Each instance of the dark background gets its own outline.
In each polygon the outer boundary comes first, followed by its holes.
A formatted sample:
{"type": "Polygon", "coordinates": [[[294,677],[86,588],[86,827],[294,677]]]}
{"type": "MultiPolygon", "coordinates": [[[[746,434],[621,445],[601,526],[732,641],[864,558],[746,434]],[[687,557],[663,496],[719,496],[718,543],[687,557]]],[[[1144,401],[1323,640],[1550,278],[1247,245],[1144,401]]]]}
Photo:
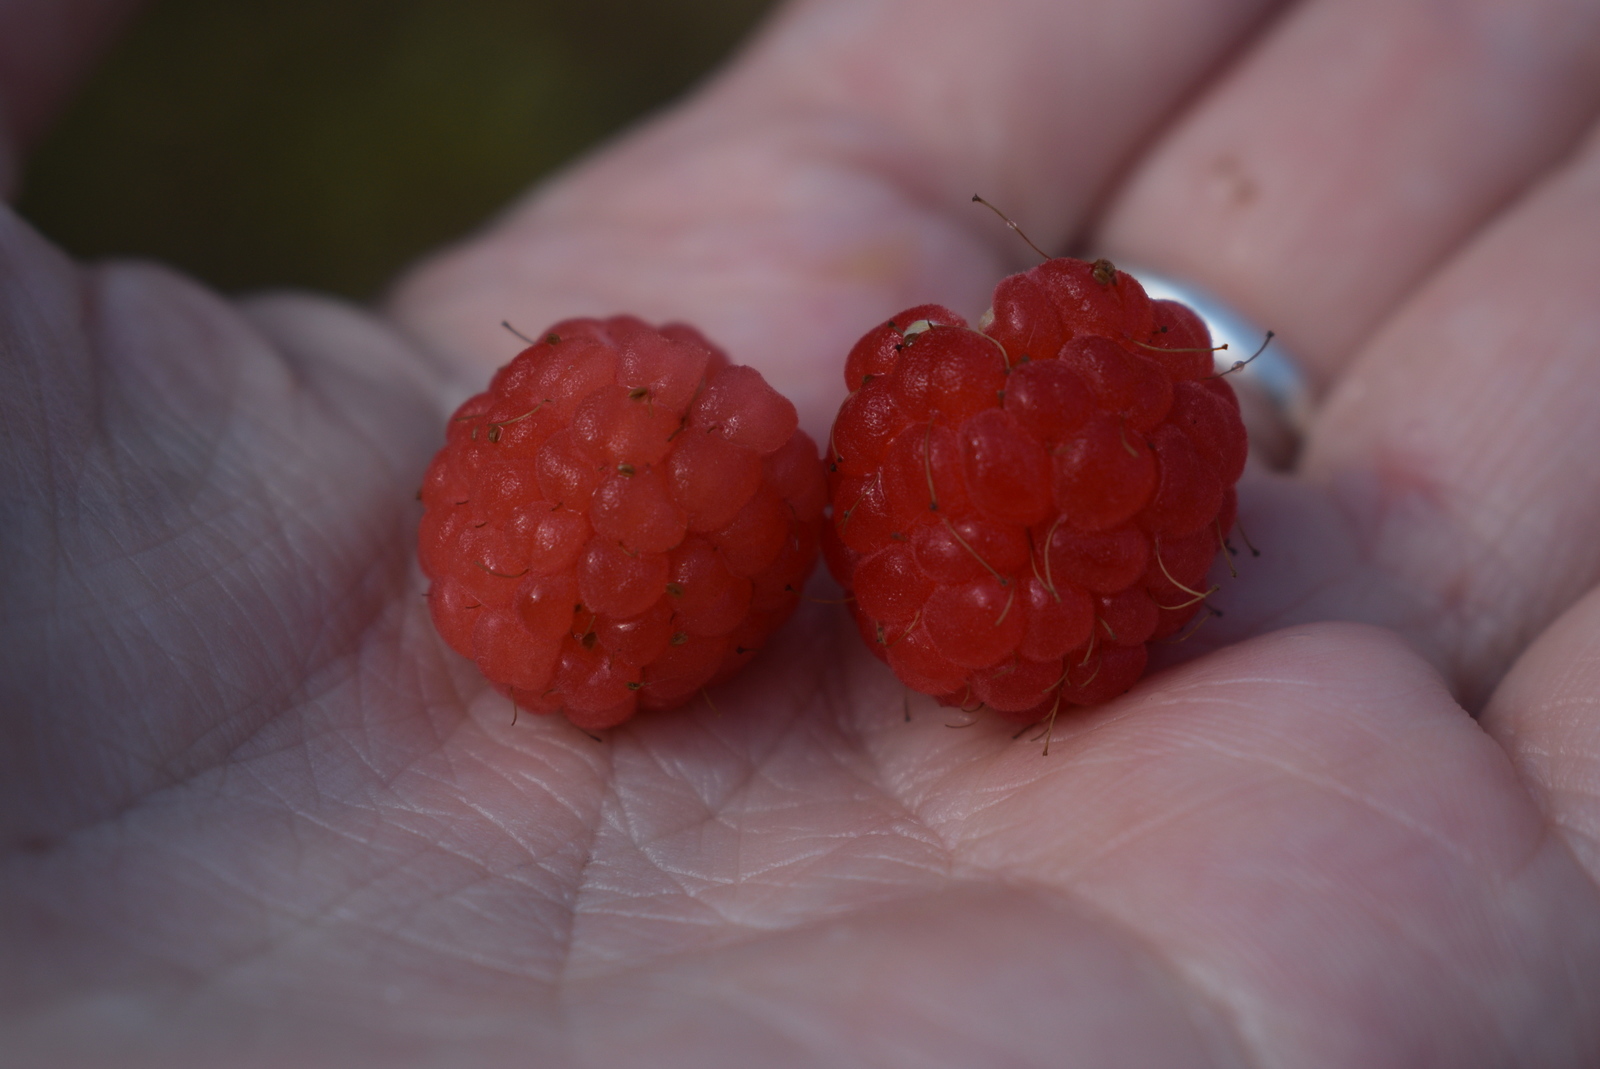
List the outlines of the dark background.
{"type": "Polygon", "coordinates": [[[369,299],[409,260],[479,224],[535,179],[691,86],[730,52],[773,3],[763,0],[159,0],[126,35],[28,166],[19,208],[34,224],[78,256],[135,255],[166,260],[227,291],[288,283],[369,299]]]}

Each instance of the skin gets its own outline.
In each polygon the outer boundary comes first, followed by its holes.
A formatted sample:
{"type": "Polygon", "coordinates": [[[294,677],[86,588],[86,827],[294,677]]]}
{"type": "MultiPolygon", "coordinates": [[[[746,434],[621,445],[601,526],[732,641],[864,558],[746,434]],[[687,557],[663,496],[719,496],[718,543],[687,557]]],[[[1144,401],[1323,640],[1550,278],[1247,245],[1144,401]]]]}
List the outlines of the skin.
{"type": "MultiPolygon", "coordinates": [[[[1600,6],[1579,2],[1145,0],[1141,3],[812,0],[785,8],[738,60],[695,97],[533,192],[482,231],[409,272],[380,309],[292,294],[225,299],[159,265],[75,264],[7,210],[0,219],[0,1042],[17,1065],[418,1065],[1589,1066],[1600,1054],[1600,419],[1600,301],[1600,6]],[[433,635],[413,554],[416,486],[450,408],[515,351],[498,325],[619,311],[692,321],[791,396],[818,437],[842,395],[841,354],[874,321],[922,300],[978,315],[996,278],[1031,263],[1027,249],[968,198],[975,189],[1008,209],[1041,244],[1122,258],[1204,283],[1277,332],[1306,362],[1323,398],[1297,468],[1247,473],[1241,515],[1258,547],[1213,601],[1226,611],[1120,701],[1059,719],[1050,747],[911,697],[863,651],[838,606],[809,604],[748,671],[697,706],[641,718],[595,742],[554,717],[511,720],[509,705],[433,635]]],[[[116,6],[86,4],[49,40],[63,70],[85,66],[116,6]]],[[[49,115],[61,78],[1,77],[7,115],[49,115]]],[[[49,0],[0,5],[24,27],[49,0]]]]}

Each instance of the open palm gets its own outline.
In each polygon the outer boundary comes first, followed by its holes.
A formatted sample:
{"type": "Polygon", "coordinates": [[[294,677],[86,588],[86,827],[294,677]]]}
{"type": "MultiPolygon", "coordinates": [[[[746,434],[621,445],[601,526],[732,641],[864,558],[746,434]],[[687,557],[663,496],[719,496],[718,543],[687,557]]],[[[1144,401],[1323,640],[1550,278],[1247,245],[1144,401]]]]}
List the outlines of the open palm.
{"type": "Polygon", "coordinates": [[[1585,1066],[1600,1054],[1600,524],[1600,300],[1600,143],[1585,134],[1600,105],[1600,8],[1573,0],[1488,4],[1146,0],[1136,3],[811,0],[793,5],[698,98],[563,176],[479,235],[412,272],[380,313],[298,294],[229,301],[154,265],[76,266],[8,212],[0,217],[0,1022],[16,1064],[1062,1065],[1585,1066]],[[597,742],[555,718],[521,717],[432,633],[413,556],[416,486],[449,408],[515,350],[498,325],[622,311],[690,320],[793,397],[815,435],[842,395],[841,355],[860,331],[906,304],[939,300],[971,315],[1027,251],[966,199],[979,189],[1035,234],[1197,279],[1280,331],[1328,393],[1294,473],[1249,472],[1241,514],[1263,552],[1215,600],[1227,612],[1120,701],[1058,722],[1049,756],[992,717],[974,723],[906,692],[861,648],[838,606],[809,604],[750,669],[698,706],[641,717],[597,742]]]}

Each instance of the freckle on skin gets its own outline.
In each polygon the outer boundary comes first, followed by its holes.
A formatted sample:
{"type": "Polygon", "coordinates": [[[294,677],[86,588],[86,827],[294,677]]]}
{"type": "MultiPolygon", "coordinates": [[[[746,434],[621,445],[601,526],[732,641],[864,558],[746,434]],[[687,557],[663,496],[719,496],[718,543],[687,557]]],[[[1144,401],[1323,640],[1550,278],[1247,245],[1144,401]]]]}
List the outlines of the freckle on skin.
{"type": "Polygon", "coordinates": [[[1210,185],[1222,201],[1231,207],[1246,208],[1260,197],[1260,187],[1246,172],[1244,166],[1237,157],[1230,153],[1218,157],[1211,165],[1210,185]]]}
{"type": "Polygon", "coordinates": [[[861,283],[882,283],[894,281],[908,274],[914,261],[914,251],[907,242],[896,240],[880,240],[856,245],[839,258],[834,266],[837,276],[861,283]]]}

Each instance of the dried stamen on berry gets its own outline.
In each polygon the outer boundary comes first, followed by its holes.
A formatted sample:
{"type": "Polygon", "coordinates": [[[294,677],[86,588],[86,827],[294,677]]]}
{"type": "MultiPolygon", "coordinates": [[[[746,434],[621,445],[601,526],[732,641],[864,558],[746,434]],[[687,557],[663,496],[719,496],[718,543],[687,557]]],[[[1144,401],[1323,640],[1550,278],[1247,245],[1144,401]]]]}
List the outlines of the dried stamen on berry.
{"type": "Polygon", "coordinates": [[[1236,516],[1233,524],[1233,528],[1238,531],[1246,546],[1254,557],[1261,557],[1261,551],[1254,546],[1242,524],[1242,521],[1236,516]]]}
{"type": "Polygon", "coordinates": [[[1044,743],[1041,756],[1048,756],[1050,743],[1053,733],[1053,728],[1060,708],[1061,698],[1059,690],[1047,719],[1044,734],[1044,743]]]}
{"type": "Polygon", "coordinates": [[[967,551],[978,563],[994,577],[1003,588],[1011,585],[1011,580],[996,569],[963,538],[950,521],[946,518],[943,523],[951,535],[963,549],[967,551]]]}
{"type": "Polygon", "coordinates": [[[500,325],[507,331],[528,345],[534,344],[534,341],[515,328],[508,320],[502,320],[500,325]]]}
{"type": "MultiPolygon", "coordinates": [[[[994,626],[997,627],[1001,626],[1006,618],[1009,614],[1015,599],[1015,587],[1009,589],[1006,603],[999,616],[996,620],[994,626]]],[[[1002,585],[1007,585],[1004,580],[1002,580],[1002,585]]]]}
{"type": "Polygon", "coordinates": [[[1206,606],[1207,612],[1198,615],[1193,625],[1184,633],[1176,639],[1170,638],[1161,641],[1170,644],[1180,644],[1187,641],[1196,633],[1205,622],[1214,617],[1221,617],[1224,613],[1210,606],[1206,606]]]}
{"type": "Polygon", "coordinates": [[[1203,593],[1195,590],[1173,577],[1161,558],[1159,537],[1155,542],[1154,551],[1154,557],[1160,570],[1167,580],[1178,589],[1201,599],[1208,597],[1210,593],[1214,593],[1219,588],[1214,588],[1208,593],[1203,593]]]}
{"type": "Polygon", "coordinates": [[[1121,443],[1125,451],[1131,456],[1137,458],[1139,455],[1138,451],[1128,439],[1127,434],[1127,428],[1125,423],[1119,419],[1119,435],[1121,443]]]}
{"type": "Polygon", "coordinates": [[[548,398],[518,416],[488,424],[487,439],[492,443],[499,443],[502,428],[518,423],[534,415],[544,404],[551,403],[548,398]]]}
{"type": "Polygon", "coordinates": [[[1175,606],[1156,605],[1158,608],[1168,611],[1176,611],[1194,606],[1219,591],[1220,587],[1213,587],[1205,592],[1195,592],[1191,598],[1175,606]]]}
{"type": "Polygon", "coordinates": [[[1019,225],[998,208],[978,194],[972,195],[972,201],[983,205],[992,211],[1019,237],[1036,253],[1047,262],[1051,257],[1037,246],[1023,231],[1019,225]]]}
{"type": "Polygon", "coordinates": [[[1213,526],[1216,532],[1219,545],[1223,558],[1227,565],[1232,578],[1237,579],[1238,573],[1231,558],[1236,552],[1229,544],[1222,531],[1220,519],[1213,520],[1213,526]]]}
{"type": "MultiPolygon", "coordinates": [[[[963,328],[994,345],[999,352],[1007,374],[1011,368],[1011,361],[1005,346],[998,340],[984,333],[981,329],[963,328]]],[[[1003,401],[1003,392],[999,398],[1003,401]]]]}
{"type": "MultiPolygon", "coordinates": [[[[1243,360],[1235,362],[1227,369],[1209,377],[1213,379],[1219,379],[1245,368],[1265,351],[1275,337],[1275,331],[1267,330],[1263,341],[1256,351],[1249,357],[1243,360]]],[[[1226,349],[1226,345],[1220,348],[1226,349]]]]}
{"type": "MultiPolygon", "coordinates": [[[[1228,343],[1210,347],[1167,347],[1157,346],[1142,342],[1135,341],[1134,343],[1142,348],[1159,353],[1200,352],[1208,352],[1213,353],[1230,349],[1228,343]]],[[[1164,326],[1162,332],[1167,331],[1164,326]]]]}

